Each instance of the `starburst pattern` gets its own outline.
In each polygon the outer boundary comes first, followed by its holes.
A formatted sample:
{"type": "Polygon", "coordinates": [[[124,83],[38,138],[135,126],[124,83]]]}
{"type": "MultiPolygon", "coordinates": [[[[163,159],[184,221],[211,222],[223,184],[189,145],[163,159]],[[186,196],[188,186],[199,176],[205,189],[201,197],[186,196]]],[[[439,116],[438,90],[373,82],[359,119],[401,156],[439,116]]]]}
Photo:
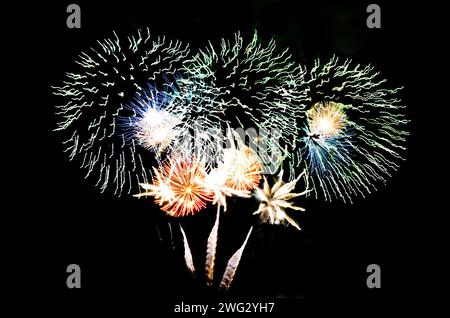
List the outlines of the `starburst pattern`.
{"type": "Polygon", "coordinates": [[[284,211],[287,209],[297,210],[300,211],[304,211],[305,209],[294,205],[290,200],[296,197],[304,195],[308,192],[308,186],[306,183],[306,190],[299,193],[292,193],[297,183],[305,174],[305,170],[295,179],[285,184],[282,179],[283,171],[281,171],[277,182],[271,187],[270,187],[266,177],[264,177],[264,182],[263,189],[256,189],[255,195],[260,204],[258,210],[253,213],[256,214],[260,214],[262,222],[268,222],[271,224],[279,224],[287,222],[299,230],[301,229],[296,222],[284,211]]]}
{"type": "Polygon", "coordinates": [[[144,148],[153,152],[159,157],[164,152],[168,152],[182,133],[182,128],[184,113],[183,108],[179,107],[178,102],[181,95],[173,83],[164,90],[158,90],[156,87],[149,85],[147,89],[142,91],[134,97],[134,101],[125,107],[133,112],[133,116],[121,118],[120,127],[125,133],[127,141],[134,142],[144,148]]]}
{"type": "Polygon", "coordinates": [[[158,170],[154,168],[156,176],[154,184],[140,184],[146,192],[135,195],[136,197],[149,196],[154,196],[157,203],[161,205],[161,209],[171,216],[177,217],[195,214],[206,206],[207,202],[212,201],[212,194],[205,186],[205,174],[203,163],[195,159],[178,158],[176,159],[171,159],[167,162],[158,170]]]}
{"type": "Polygon", "coordinates": [[[320,139],[324,139],[337,136],[343,129],[345,125],[346,116],[344,110],[344,105],[329,101],[325,102],[319,102],[314,105],[307,113],[307,119],[309,130],[309,136],[313,138],[320,139]]]}
{"type": "Polygon", "coordinates": [[[249,147],[241,144],[238,148],[234,147],[224,150],[224,161],[228,169],[225,182],[225,186],[231,189],[239,191],[246,191],[255,189],[258,186],[261,179],[261,173],[262,167],[259,159],[249,147]]]}

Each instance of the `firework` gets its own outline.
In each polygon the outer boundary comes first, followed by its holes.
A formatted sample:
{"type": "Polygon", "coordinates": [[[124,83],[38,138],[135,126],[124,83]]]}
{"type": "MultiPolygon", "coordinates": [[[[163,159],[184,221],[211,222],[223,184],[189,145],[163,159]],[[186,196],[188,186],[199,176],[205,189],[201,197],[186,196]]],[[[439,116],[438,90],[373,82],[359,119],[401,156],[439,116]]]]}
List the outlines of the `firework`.
{"type": "Polygon", "coordinates": [[[141,92],[136,96],[134,101],[125,107],[135,112],[135,116],[126,117],[122,119],[121,128],[126,131],[128,139],[160,156],[162,152],[167,152],[173,143],[178,139],[182,132],[180,127],[183,121],[183,109],[177,106],[177,98],[180,94],[170,85],[171,91],[165,90],[161,91],[149,85],[148,89],[141,92]]]}
{"type": "Polygon", "coordinates": [[[205,174],[203,163],[195,159],[178,158],[174,159],[171,158],[158,170],[154,168],[156,177],[153,184],[141,184],[141,186],[146,192],[135,195],[135,197],[150,196],[155,197],[156,202],[161,206],[161,210],[165,211],[168,215],[178,217],[195,214],[205,207],[207,203],[212,200],[212,194],[205,186],[205,174]]]}
{"type": "Polygon", "coordinates": [[[322,196],[327,200],[338,198],[346,202],[359,195],[364,196],[376,189],[376,183],[385,183],[391,172],[397,170],[405,149],[405,139],[408,134],[405,127],[408,122],[404,114],[405,108],[397,96],[400,88],[392,89],[385,87],[386,80],[381,78],[372,66],[354,65],[349,59],[342,62],[334,56],[326,63],[322,65],[318,59],[305,80],[305,89],[310,100],[310,108],[307,112],[307,121],[297,120],[299,126],[303,127],[297,139],[297,151],[290,163],[299,160],[293,171],[305,163],[316,197],[322,196]]]}
{"type": "MultiPolygon", "coordinates": [[[[302,82],[303,71],[292,59],[287,49],[280,49],[272,38],[268,43],[262,43],[256,32],[250,40],[245,40],[241,33],[236,33],[233,39],[222,39],[220,45],[215,45],[211,42],[183,64],[183,72],[190,78],[200,81],[205,84],[204,96],[214,96],[214,112],[205,114],[205,118],[215,121],[222,127],[226,125],[236,128],[241,128],[246,131],[251,139],[248,143],[253,143],[261,150],[257,153],[263,166],[269,173],[276,170],[282,156],[286,155],[285,144],[289,143],[289,150],[294,146],[289,137],[296,134],[296,127],[291,114],[305,107],[303,102],[304,92],[299,89],[302,82]]],[[[211,158],[215,159],[216,153],[212,153],[211,158]]]]}
{"type": "MultiPolygon", "coordinates": [[[[129,143],[127,137],[128,131],[119,129],[118,124],[128,117],[137,115],[126,106],[137,96],[141,95],[141,100],[148,101],[145,89],[149,82],[164,89],[168,80],[174,79],[177,69],[189,52],[188,46],[178,41],[168,40],[164,37],[152,37],[147,28],[125,38],[119,38],[116,33],[80,54],[73,67],[73,71],[66,73],[66,78],[62,84],[53,87],[53,93],[59,100],[56,112],[58,122],[56,129],[65,139],[63,143],[70,160],[78,161],[86,174],[102,192],[109,189],[116,195],[133,193],[139,183],[148,183],[151,174],[146,166],[150,163],[146,149],[137,147],[138,143],[133,138],[129,143]]],[[[167,145],[167,135],[141,141],[145,146],[160,149],[167,145]]],[[[146,122],[140,122],[142,138],[146,137],[146,122]]],[[[164,117],[159,119],[168,122],[173,126],[178,119],[164,117]]],[[[157,98],[150,107],[158,110],[157,98]]],[[[168,131],[160,131],[162,135],[168,131]]],[[[148,123],[154,126],[155,122],[148,123]]]]}
{"type": "Polygon", "coordinates": [[[251,227],[246,237],[246,238],[241,246],[233,255],[228,262],[223,276],[220,284],[220,288],[227,290],[231,285],[243,254],[244,250],[246,246],[253,229],[253,227],[251,227]]]}
{"type": "Polygon", "coordinates": [[[180,224],[180,229],[183,237],[184,253],[185,262],[187,267],[192,274],[196,273],[195,272],[195,266],[194,266],[192,253],[185,233],[181,225],[180,224]]]}
{"type": "MultiPolygon", "coordinates": [[[[56,130],[66,137],[63,143],[70,160],[76,160],[101,191],[110,190],[117,195],[134,192],[138,184],[143,190],[134,197],[152,197],[164,212],[173,218],[194,215],[211,203],[217,205],[216,219],[207,241],[205,271],[207,285],[213,285],[221,208],[227,211],[227,197],[256,198],[260,205],[254,213],[261,221],[273,224],[289,224],[300,230],[299,226],[286,210],[303,211],[292,199],[312,193],[327,200],[338,198],[346,202],[375,190],[378,183],[384,183],[404,157],[407,120],[398,95],[400,88],[389,89],[372,66],[353,65],[350,60],[340,61],[335,56],[323,65],[318,59],[310,70],[293,61],[288,49],[282,49],[273,39],[264,44],[256,33],[248,40],[236,32],[233,39],[223,39],[218,45],[211,43],[191,56],[187,46],[178,41],[169,41],[164,37],[151,37],[148,29],[122,39],[117,36],[101,41],[87,51],[80,54],[73,72],[66,73],[66,79],[58,86],[53,86],[53,92],[60,100],[56,113],[58,120],[56,130]],[[271,187],[267,175],[280,171],[277,179],[271,187]],[[293,192],[302,177],[305,181],[305,190],[293,192]],[[287,172],[287,182],[283,181],[283,171],[287,172]]],[[[230,286],[253,228],[251,227],[244,242],[228,261],[220,286],[226,289],[230,286]]],[[[193,258],[186,234],[180,224],[183,239],[185,263],[190,272],[195,273],[193,258]]]]}
{"type": "Polygon", "coordinates": [[[199,82],[176,75],[174,80],[166,82],[164,90],[159,89],[149,84],[148,89],[138,93],[134,101],[126,106],[134,115],[120,119],[120,127],[124,130],[131,141],[155,153],[156,159],[160,162],[172,155],[188,157],[201,157],[210,160],[203,160],[208,167],[212,163],[211,154],[217,155],[217,146],[223,140],[220,125],[206,118],[205,114],[214,114],[212,97],[202,95],[206,88],[199,82]]]}
{"type": "Polygon", "coordinates": [[[292,191],[295,187],[297,182],[304,176],[306,171],[304,171],[294,180],[287,183],[284,183],[282,179],[283,175],[283,171],[281,171],[277,182],[272,187],[270,187],[266,177],[264,177],[264,184],[263,189],[257,189],[255,195],[255,196],[260,203],[258,210],[253,213],[255,214],[259,214],[263,222],[268,222],[271,224],[279,224],[287,222],[299,230],[301,229],[296,222],[284,211],[288,209],[296,210],[303,211],[306,209],[300,207],[294,206],[290,200],[296,197],[304,195],[308,192],[308,183],[306,184],[306,188],[303,192],[297,193],[293,193],[292,191]]]}
{"type": "MultiPolygon", "coordinates": [[[[216,251],[218,239],[219,218],[220,212],[220,208],[218,205],[216,220],[208,238],[207,243],[205,271],[207,286],[212,286],[213,282],[216,256],[216,251]]],[[[229,289],[234,279],[235,274],[239,265],[245,248],[252,232],[253,225],[249,230],[243,243],[237,251],[229,259],[220,283],[219,287],[225,290],[229,289]]],[[[184,230],[180,224],[180,229],[183,237],[184,253],[185,264],[190,273],[195,274],[195,270],[192,253],[184,230]]]]}
{"type": "Polygon", "coordinates": [[[344,105],[333,102],[317,102],[307,113],[307,124],[304,130],[307,137],[303,138],[304,146],[303,151],[307,155],[306,159],[309,163],[309,167],[322,178],[335,168],[336,165],[342,165],[351,164],[351,153],[354,146],[350,127],[346,117],[344,105]]]}
{"type": "MultiPolygon", "coordinates": [[[[251,196],[249,190],[231,188],[230,185],[235,184],[230,182],[230,166],[225,163],[221,163],[219,167],[211,169],[207,175],[205,179],[205,187],[210,190],[213,194],[213,198],[212,203],[219,206],[223,206],[225,211],[227,210],[226,198],[233,196],[244,198],[250,198],[251,196]]],[[[250,174],[253,178],[256,176],[250,174]]]]}
{"type": "Polygon", "coordinates": [[[218,238],[218,232],[220,217],[220,205],[218,205],[217,208],[216,220],[208,238],[207,243],[206,258],[205,269],[207,285],[210,286],[212,285],[214,274],[214,270],[216,255],[217,244],[218,238]]]}
{"type": "Polygon", "coordinates": [[[345,127],[345,121],[346,117],[345,113],[343,109],[343,105],[333,102],[319,102],[314,105],[307,113],[308,126],[309,130],[308,136],[315,139],[324,139],[336,137],[340,135],[345,127]]]}
{"type": "Polygon", "coordinates": [[[245,145],[238,133],[228,127],[227,132],[227,136],[225,140],[224,147],[221,151],[220,156],[221,160],[218,164],[219,178],[225,188],[239,192],[247,192],[253,190],[258,186],[261,179],[262,167],[259,158],[251,148],[245,145]]]}
{"type": "Polygon", "coordinates": [[[207,175],[205,183],[206,187],[214,193],[213,204],[217,204],[224,207],[225,212],[227,210],[226,197],[233,196],[248,198],[250,197],[250,191],[257,187],[260,181],[262,168],[258,158],[249,147],[245,146],[238,135],[228,127],[227,132],[227,136],[223,141],[223,146],[219,148],[218,156],[215,168],[211,168],[207,175]]]}
{"type": "Polygon", "coordinates": [[[225,182],[225,186],[232,189],[240,191],[246,191],[255,189],[258,186],[261,179],[261,170],[262,168],[258,158],[249,147],[242,145],[240,149],[226,149],[224,156],[226,162],[229,162],[229,168],[227,177],[225,182]]]}
{"type": "Polygon", "coordinates": [[[135,194],[134,197],[152,196],[155,198],[155,202],[161,206],[166,204],[171,203],[176,199],[175,194],[170,184],[170,170],[168,173],[166,165],[166,169],[157,169],[153,166],[154,174],[154,183],[152,184],[140,183],[140,186],[146,191],[143,193],[135,194]]]}

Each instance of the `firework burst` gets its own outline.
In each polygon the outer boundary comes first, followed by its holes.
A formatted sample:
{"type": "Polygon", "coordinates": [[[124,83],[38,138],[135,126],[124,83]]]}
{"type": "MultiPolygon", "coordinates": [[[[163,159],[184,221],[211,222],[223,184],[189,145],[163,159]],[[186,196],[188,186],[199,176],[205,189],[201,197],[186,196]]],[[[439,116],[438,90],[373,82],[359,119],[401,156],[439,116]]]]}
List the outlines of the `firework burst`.
{"type": "Polygon", "coordinates": [[[121,127],[125,132],[129,140],[157,154],[158,158],[164,152],[170,151],[172,144],[178,139],[182,132],[181,127],[183,120],[183,110],[177,103],[177,98],[180,95],[177,90],[170,86],[170,91],[166,90],[160,91],[149,85],[149,88],[138,94],[135,98],[133,102],[125,106],[135,114],[132,116],[126,117],[121,119],[121,127]]]}
{"type": "MultiPolygon", "coordinates": [[[[273,39],[266,43],[262,42],[256,31],[251,39],[246,39],[239,33],[235,34],[233,39],[227,39],[223,38],[219,46],[209,42],[207,46],[200,50],[183,64],[183,72],[192,79],[198,80],[205,84],[204,96],[214,96],[214,112],[205,114],[205,118],[215,121],[221,127],[228,125],[235,128],[239,127],[245,130],[256,130],[257,138],[250,131],[247,136],[262,150],[257,153],[267,173],[272,173],[277,170],[280,157],[286,154],[286,143],[291,150],[293,146],[291,136],[296,135],[296,127],[291,115],[305,107],[304,103],[305,93],[300,88],[304,71],[292,60],[288,49],[281,49],[273,39]]],[[[217,155],[213,152],[212,157],[217,155]]]]}
{"type": "Polygon", "coordinates": [[[356,196],[363,196],[375,190],[377,183],[385,183],[391,172],[397,170],[403,158],[407,133],[406,128],[408,121],[405,116],[405,108],[397,96],[401,88],[392,89],[385,87],[386,80],[381,78],[372,66],[354,65],[350,60],[340,61],[336,56],[323,65],[318,59],[305,80],[305,89],[311,102],[306,122],[298,121],[298,125],[304,128],[298,133],[296,158],[299,166],[305,163],[316,197],[323,196],[327,201],[337,197],[346,203],[356,196]]]}
{"type": "Polygon", "coordinates": [[[314,105],[307,113],[308,126],[309,130],[308,136],[312,138],[321,139],[333,138],[341,134],[345,126],[345,121],[346,117],[345,113],[343,109],[343,105],[333,102],[319,102],[314,105]]]}
{"type": "MultiPolygon", "coordinates": [[[[80,54],[70,72],[66,72],[66,79],[60,84],[52,87],[58,103],[56,107],[57,125],[56,129],[64,139],[63,144],[70,160],[79,162],[81,169],[86,172],[85,177],[91,179],[101,192],[109,190],[116,195],[128,194],[136,191],[138,183],[148,183],[151,177],[146,166],[152,161],[146,158],[147,150],[139,147],[135,139],[128,143],[127,130],[121,130],[118,126],[125,118],[136,116],[127,106],[134,97],[141,95],[145,101],[146,95],[145,89],[150,81],[164,89],[169,78],[172,82],[181,63],[189,53],[188,46],[178,41],[172,41],[160,36],[156,37],[150,35],[150,31],[147,28],[125,38],[120,38],[114,32],[112,37],[98,42],[93,46],[80,54]]],[[[161,135],[158,143],[157,139],[144,141],[144,145],[159,148],[164,147],[167,139],[161,135]]],[[[165,118],[161,120],[172,122],[172,119],[165,118]]],[[[145,128],[146,123],[142,122],[140,128],[145,128]]],[[[145,136],[145,129],[141,133],[145,136]]]]}
{"type": "Polygon", "coordinates": [[[225,150],[224,159],[229,168],[225,183],[226,187],[239,191],[247,191],[255,189],[258,186],[261,179],[261,173],[262,167],[257,157],[249,147],[243,145],[238,149],[234,148],[225,150]]]}
{"type": "Polygon", "coordinates": [[[306,188],[303,192],[297,193],[293,193],[296,183],[304,176],[306,171],[304,171],[295,179],[285,184],[282,179],[283,171],[281,171],[277,182],[271,187],[270,187],[266,177],[264,177],[264,184],[263,189],[256,189],[255,196],[260,203],[258,210],[253,213],[255,214],[259,214],[263,222],[268,222],[271,224],[281,224],[287,222],[299,230],[301,229],[296,222],[284,211],[287,209],[302,211],[306,209],[294,205],[290,200],[296,197],[304,195],[308,192],[308,184],[306,184],[306,188]]]}
{"type": "Polygon", "coordinates": [[[240,190],[229,186],[230,182],[229,171],[229,166],[223,163],[217,168],[211,169],[207,175],[205,179],[205,187],[210,190],[213,194],[213,199],[212,203],[219,206],[223,206],[225,211],[227,210],[226,198],[232,196],[244,198],[251,198],[250,191],[246,190],[240,190]]]}
{"type": "Polygon", "coordinates": [[[217,147],[220,149],[215,168],[211,168],[206,178],[206,186],[213,191],[214,195],[213,203],[223,206],[226,211],[226,196],[233,196],[245,198],[250,198],[250,191],[256,188],[259,184],[261,178],[262,168],[259,159],[249,147],[245,145],[237,134],[228,127],[227,132],[227,137],[223,140],[222,147],[217,147]]]}
{"type": "Polygon", "coordinates": [[[315,104],[307,114],[307,123],[304,129],[306,136],[303,138],[304,144],[303,152],[307,154],[306,159],[309,165],[308,168],[322,177],[334,169],[339,164],[345,165],[351,163],[351,154],[353,147],[351,129],[347,121],[344,109],[344,105],[332,102],[320,102],[315,104]]]}
{"type": "Polygon", "coordinates": [[[155,197],[156,202],[161,206],[161,210],[165,211],[168,215],[178,217],[195,214],[206,207],[207,202],[212,201],[213,195],[205,186],[205,172],[203,163],[195,159],[177,158],[179,159],[169,159],[163,166],[158,169],[154,168],[156,178],[153,184],[141,184],[141,186],[146,192],[135,195],[135,197],[150,196],[155,197]]]}

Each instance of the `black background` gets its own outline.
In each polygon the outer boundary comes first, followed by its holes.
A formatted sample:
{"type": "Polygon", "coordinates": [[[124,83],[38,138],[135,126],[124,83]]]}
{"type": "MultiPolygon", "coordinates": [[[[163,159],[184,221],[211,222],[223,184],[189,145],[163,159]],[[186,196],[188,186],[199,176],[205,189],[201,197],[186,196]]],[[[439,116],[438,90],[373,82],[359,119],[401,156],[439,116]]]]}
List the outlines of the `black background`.
{"type": "MultiPolygon", "coordinates": [[[[62,152],[60,141],[52,130],[55,126],[54,107],[50,87],[61,82],[81,49],[86,48],[99,39],[110,36],[112,30],[125,34],[139,27],[149,27],[152,32],[187,41],[195,48],[211,40],[232,36],[238,30],[249,36],[255,29],[267,41],[272,35],[283,45],[291,48],[295,59],[310,66],[315,57],[327,58],[334,54],[374,65],[393,86],[405,86],[401,96],[408,108],[407,115],[411,119],[406,160],[385,186],[364,199],[356,199],[353,205],[306,200],[303,204],[308,210],[300,219],[305,231],[273,226],[257,226],[245,252],[233,286],[227,297],[236,301],[280,297],[277,310],[301,312],[306,308],[354,309],[362,313],[377,308],[384,311],[392,305],[401,310],[418,306],[412,299],[425,293],[423,282],[429,279],[424,264],[429,262],[426,243],[427,229],[434,219],[435,191],[426,178],[430,169],[429,140],[433,125],[426,116],[432,82],[427,72],[439,63],[430,59],[430,35],[434,33],[431,12],[440,8],[378,2],[382,12],[382,29],[366,28],[366,7],[371,2],[295,1],[268,1],[181,2],[127,1],[120,3],[77,1],[81,8],[82,29],[67,29],[66,24],[66,2],[17,6],[6,11],[9,17],[4,51],[13,57],[4,60],[15,76],[7,80],[12,87],[8,109],[13,114],[3,117],[4,127],[13,138],[6,137],[4,152],[12,162],[5,165],[9,184],[6,194],[13,204],[5,205],[5,215],[12,218],[3,224],[9,231],[5,243],[10,254],[5,262],[12,267],[6,273],[15,288],[8,293],[23,299],[35,300],[32,309],[41,308],[63,314],[92,304],[101,311],[118,307],[168,312],[182,296],[188,297],[190,303],[208,302],[215,291],[206,289],[185,271],[177,221],[172,221],[173,243],[169,233],[168,221],[149,200],[137,202],[131,198],[114,198],[107,194],[99,194],[89,182],[84,181],[76,165],[70,164],[62,152]],[[80,264],[82,272],[82,289],[69,291],[66,286],[66,266],[73,263],[80,264]],[[372,291],[366,287],[366,267],[374,262],[382,268],[382,289],[372,291]],[[160,241],[155,224],[163,237],[160,241]]],[[[213,212],[206,217],[196,216],[185,221],[197,266],[201,267],[207,233],[213,222],[213,212]]],[[[223,223],[222,263],[241,243],[249,226],[231,214],[229,220],[223,223]]],[[[230,202],[240,208],[240,202],[230,202]]]]}

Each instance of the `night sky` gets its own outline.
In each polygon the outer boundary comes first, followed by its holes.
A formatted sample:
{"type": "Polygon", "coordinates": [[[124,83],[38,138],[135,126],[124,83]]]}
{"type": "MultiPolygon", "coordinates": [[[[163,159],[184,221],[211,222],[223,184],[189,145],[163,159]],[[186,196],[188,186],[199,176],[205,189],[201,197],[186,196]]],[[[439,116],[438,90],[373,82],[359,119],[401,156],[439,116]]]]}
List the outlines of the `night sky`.
{"type": "MultiPolygon", "coordinates": [[[[68,0],[53,5],[42,3],[11,9],[6,14],[26,22],[9,23],[10,33],[5,51],[21,61],[15,64],[15,72],[21,75],[11,79],[14,97],[6,105],[13,114],[3,118],[9,133],[16,135],[4,149],[9,161],[6,175],[11,176],[7,196],[13,203],[2,212],[12,219],[2,224],[13,231],[4,242],[12,256],[7,258],[8,272],[3,273],[14,282],[10,294],[33,302],[33,308],[47,309],[61,314],[93,304],[99,310],[121,307],[150,313],[154,310],[167,312],[184,296],[193,303],[207,302],[217,295],[215,290],[204,288],[202,281],[191,277],[184,265],[182,239],[177,221],[166,217],[151,200],[137,200],[131,197],[116,198],[107,193],[101,194],[65,156],[59,135],[51,130],[57,127],[50,85],[59,84],[81,50],[110,35],[113,30],[125,36],[139,27],[149,27],[151,32],[186,41],[195,49],[209,41],[232,36],[237,30],[248,36],[256,30],[265,41],[273,36],[281,46],[289,47],[295,60],[310,66],[316,57],[329,58],[334,54],[364,64],[372,64],[389,80],[390,86],[404,86],[400,95],[407,107],[407,115],[411,120],[405,160],[384,187],[364,198],[356,198],[353,205],[308,198],[300,203],[308,209],[298,219],[304,230],[300,232],[291,227],[256,225],[231,288],[225,297],[239,301],[280,297],[278,311],[300,311],[304,308],[355,308],[356,303],[367,308],[385,308],[389,305],[406,306],[425,277],[417,272],[424,269],[428,253],[423,241],[434,202],[423,200],[437,195],[427,185],[425,168],[430,166],[424,149],[429,137],[429,122],[423,114],[429,88],[427,60],[431,17],[427,9],[406,5],[378,2],[382,12],[382,29],[367,29],[366,22],[368,1],[351,2],[321,1],[211,1],[203,3],[149,0],[144,2],[126,1],[121,3],[77,1],[81,8],[81,29],[67,29],[66,22],[68,0]],[[382,289],[372,291],[366,287],[366,266],[373,263],[380,264],[382,272],[382,289]],[[82,289],[70,291],[66,286],[66,266],[73,263],[80,264],[82,273],[82,289]]],[[[253,219],[250,214],[255,204],[240,200],[230,200],[228,218],[221,223],[217,272],[223,271],[224,263],[241,244],[253,219]]],[[[197,267],[203,267],[206,239],[213,224],[215,206],[181,221],[188,234],[197,267]]]]}

